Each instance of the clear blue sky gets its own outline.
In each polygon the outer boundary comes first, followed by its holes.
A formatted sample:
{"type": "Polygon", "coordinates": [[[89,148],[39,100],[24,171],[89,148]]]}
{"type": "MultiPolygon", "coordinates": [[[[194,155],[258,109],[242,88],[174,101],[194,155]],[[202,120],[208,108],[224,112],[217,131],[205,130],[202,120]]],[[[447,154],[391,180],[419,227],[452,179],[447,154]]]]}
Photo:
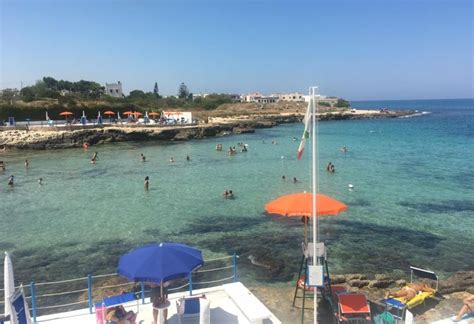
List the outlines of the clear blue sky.
{"type": "Polygon", "coordinates": [[[309,85],[319,85],[322,94],[341,96],[350,100],[365,99],[461,98],[473,97],[473,6],[471,0],[336,0],[318,1],[267,0],[253,1],[221,0],[208,1],[194,0],[142,1],[79,0],[1,0],[1,55],[0,88],[19,87],[21,81],[28,85],[45,76],[74,81],[82,79],[103,83],[121,80],[126,91],[137,89],[152,91],[154,82],[158,81],[161,94],[176,94],[180,82],[186,82],[191,92],[230,92],[243,93],[257,91],[265,93],[293,91],[306,92],[309,85]]]}

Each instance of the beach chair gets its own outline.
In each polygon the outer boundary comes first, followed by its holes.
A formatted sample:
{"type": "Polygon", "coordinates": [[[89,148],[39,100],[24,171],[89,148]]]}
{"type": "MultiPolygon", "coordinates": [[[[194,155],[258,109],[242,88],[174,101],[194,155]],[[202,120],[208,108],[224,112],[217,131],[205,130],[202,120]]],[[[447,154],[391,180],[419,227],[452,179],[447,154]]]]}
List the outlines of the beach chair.
{"type": "Polygon", "coordinates": [[[186,297],[180,298],[176,303],[179,324],[188,322],[204,324],[210,324],[210,303],[203,294],[202,296],[186,297]]]}
{"type": "Polygon", "coordinates": [[[410,282],[413,283],[414,278],[430,279],[432,283],[432,288],[436,290],[433,292],[420,292],[413,298],[405,303],[400,300],[400,298],[391,298],[385,299],[381,301],[395,318],[402,320],[405,316],[406,309],[411,309],[417,306],[424,304],[427,299],[434,297],[438,289],[438,283],[439,283],[437,275],[432,271],[410,266],[410,270],[411,274],[410,278],[410,282]]]}
{"type": "Polygon", "coordinates": [[[370,306],[365,295],[361,293],[342,293],[338,295],[338,307],[337,311],[335,315],[338,323],[371,323],[371,315],[370,306]]]}
{"type": "MultiPolygon", "coordinates": [[[[106,318],[107,312],[107,308],[112,307],[134,301],[136,301],[136,309],[137,309],[135,313],[138,314],[139,310],[139,301],[136,297],[134,293],[128,293],[109,297],[102,299],[104,300],[95,304],[96,324],[107,324],[106,318]]],[[[135,324],[135,321],[131,321],[130,324],[135,324]]]]}

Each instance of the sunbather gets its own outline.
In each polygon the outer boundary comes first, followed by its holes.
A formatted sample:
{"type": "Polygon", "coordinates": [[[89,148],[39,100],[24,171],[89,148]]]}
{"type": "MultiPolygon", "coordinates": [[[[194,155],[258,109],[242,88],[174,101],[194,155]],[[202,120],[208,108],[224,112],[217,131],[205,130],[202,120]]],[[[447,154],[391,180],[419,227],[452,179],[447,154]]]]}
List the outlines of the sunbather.
{"type": "Polygon", "coordinates": [[[413,298],[420,292],[435,292],[435,290],[429,287],[427,284],[423,283],[409,283],[404,287],[396,292],[392,293],[387,292],[385,296],[385,298],[398,298],[402,303],[406,303],[413,298]]]}
{"type": "Polygon", "coordinates": [[[127,324],[135,321],[136,315],[133,311],[128,311],[128,313],[122,305],[119,305],[114,307],[107,309],[107,313],[106,318],[107,324],[127,324]]]}
{"type": "MultiPolygon", "coordinates": [[[[463,300],[463,305],[457,315],[453,320],[453,322],[457,322],[461,321],[461,320],[465,314],[470,313],[468,312],[474,313],[474,295],[470,294],[468,297],[463,300]]],[[[474,324],[474,319],[472,319],[467,323],[470,324],[474,324]]]]}

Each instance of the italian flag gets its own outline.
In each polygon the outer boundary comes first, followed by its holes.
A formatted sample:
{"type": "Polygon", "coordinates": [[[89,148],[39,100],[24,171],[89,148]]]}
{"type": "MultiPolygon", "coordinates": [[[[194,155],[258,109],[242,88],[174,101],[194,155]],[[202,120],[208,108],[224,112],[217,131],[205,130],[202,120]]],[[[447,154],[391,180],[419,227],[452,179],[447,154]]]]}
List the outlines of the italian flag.
{"type": "Polygon", "coordinates": [[[311,130],[311,99],[308,105],[307,110],[305,116],[303,120],[304,126],[304,130],[299,147],[298,146],[297,156],[297,160],[301,160],[303,154],[305,143],[307,138],[309,138],[311,130]]]}

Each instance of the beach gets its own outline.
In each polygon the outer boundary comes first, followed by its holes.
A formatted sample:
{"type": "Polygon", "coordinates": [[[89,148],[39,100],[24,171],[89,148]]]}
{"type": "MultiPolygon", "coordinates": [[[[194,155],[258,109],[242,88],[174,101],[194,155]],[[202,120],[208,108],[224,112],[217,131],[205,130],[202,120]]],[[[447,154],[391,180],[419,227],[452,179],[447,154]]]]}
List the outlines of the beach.
{"type": "MultiPolygon", "coordinates": [[[[300,123],[284,123],[272,128],[255,128],[254,132],[181,141],[118,141],[83,149],[82,144],[65,150],[7,150],[0,153],[7,169],[0,176],[1,229],[0,247],[11,252],[17,281],[30,282],[33,277],[39,282],[115,272],[119,256],[133,248],[149,242],[178,241],[203,249],[205,259],[234,254],[239,254],[238,277],[247,285],[273,298],[272,285],[287,286],[289,296],[298,270],[303,229],[300,221],[265,215],[263,207],[265,203],[283,194],[310,190],[308,151],[299,162],[295,153],[303,130],[300,123]],[[226,151],[229,146],[239,147],[238,143],[248,143],[248,152],[229,156],[226,151]],[[222,192],[228,189],[234,190],[235,199],[222,199],[222,192]],[[15,174],[15,187],[7,187],[7,177],[15,174]],[[299,183],[281,180],[282,175],[299,178],[299,183]],[[143,182],[145,176],[150,176],[150,190],[144,190],[143,182]],[[99,157],[96,164],[89,163],[95,150],[99,157]],[[222,144],[224,151],[216,152],[215,145],[222,144]],[[28,170],[23,164],[26,158],[30,162],[28,170]],[[146,162],[140,161],[141,152],[146,156],[146,162]],[[36,182],[41,176],[43,184],[36,182]]],[[[468,125],[472,119],[472,101],[434,102],[395,102],[394,106],[409,105],[410,110],[431,111],[429,115],[410,118],[331,120],[319,124],[319,190],[347,204],[350,210],[340,215],[321,219],[321,238],[327,243],[331,274],[361,273],[368,276],[382,273],[406,278],[409,264],[431,269],[444,279],[456,272],[472,270],[473,231],[472,204],[472,162],[466,160],[464,152],[472,150],[468,125]],[[330,160],[336,167],[335,174],[328,174],[324,168],[330,160]],[[347,154],[340,151],[341,146],[348,146],[347,154]]],[[[383,102],[375,103],[379,107],[389,105],[383,102]]]]}

